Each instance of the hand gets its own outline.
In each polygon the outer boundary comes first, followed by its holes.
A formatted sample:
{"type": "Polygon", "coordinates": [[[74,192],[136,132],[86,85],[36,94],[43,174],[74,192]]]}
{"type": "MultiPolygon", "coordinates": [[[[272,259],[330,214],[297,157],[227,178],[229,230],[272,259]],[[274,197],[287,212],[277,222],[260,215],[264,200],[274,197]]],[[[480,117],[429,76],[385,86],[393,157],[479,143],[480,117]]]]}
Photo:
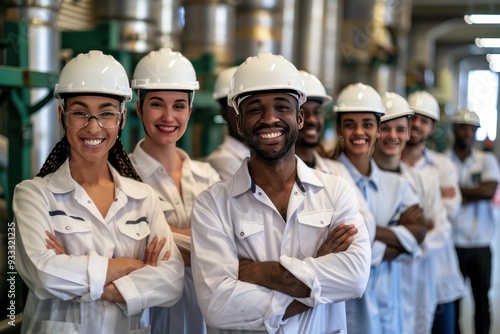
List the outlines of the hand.
{"type": "Polygon", "coordinates": [[[441,190],[441,194],[442,198],[452,198],[456,196],[457,192],[455,188],[453,187],[441,187],[440,190],[441,190]]]}
{"type": "Polygon", "coordinates": [[[350,225],[340,224],[333,229],[329,234],[327,238],[323,244],[319,248],[317,252],[316,257],[327,255],[333,253],[338,253],[347,250],[354,241],[354,236],[358,231],[355,225],[349,224],[350,225]]]}
{"type": "Polygon", "coordinates": [[[125,304],[126,303],[123,297],[119,291],[113,283],[109,283],[104,286],[103,293],[101,296],[101,299],[104,300],[111,302],[120,303],[125,304]]]}
{"type": "Polygon", "coordinates": [[[399,221],[399,225],[408,226],[406,225],[414,224],[425,225],[425,221],[423,213],[423,210],[416,204],[407,209],[404,213],[402,213],[400,218],[399,221]]]}
{"type": "MultiPolygon", "coordinates": [[[[155,236],[152,240],[150,244],[147,248],[144,255],[144,265],[157,266],[158,260],[159,255],[162,249],[166,242],[166,237],[163,237],[158,243],[158,238],[155,236]]],[[[169,259],[170,255],[171,255],[170,250],[168,250],[160,261],[165,261],[169,259]]]]}
{"type": "Polygon", "coordinates": [[[60,241],[50,232],[49,231],[45,231],[45,232],[49,239],[45,239],[47,248],[47,249],[52,250],[58,255],[66,254],[64,247],[60,241]]]}
{"type": "Polygon", "coordinates": [[[240,259],[239,262],[239,268],[238,279],[241,281],[249,283],[256,284],[256,280],[251,280],[256,278],[256,276],[253,272],[252,268],[253,268],[254,261],[249,260],[245,259],[240,259]]]}

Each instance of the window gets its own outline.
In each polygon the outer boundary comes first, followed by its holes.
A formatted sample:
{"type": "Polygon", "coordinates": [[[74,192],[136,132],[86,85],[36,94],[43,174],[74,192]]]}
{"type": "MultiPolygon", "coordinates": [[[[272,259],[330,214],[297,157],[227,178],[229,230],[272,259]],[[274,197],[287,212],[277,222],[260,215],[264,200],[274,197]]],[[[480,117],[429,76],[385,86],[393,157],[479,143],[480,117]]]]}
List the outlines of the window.
{"type": "Polygon", "coordinates": [[[476,141],[484,141],[487,136],[493,141],[496,139],[497,129],[497,117],[498,113],[497,109],[498,95],[498,86],[499,82],[498,73],[487,70],[476,70],[472,71],[469,71],[468,78],[467,101],[467,105],[468,109],[477,113],[481,121],[481,125],[476,134],[476,141]]]}

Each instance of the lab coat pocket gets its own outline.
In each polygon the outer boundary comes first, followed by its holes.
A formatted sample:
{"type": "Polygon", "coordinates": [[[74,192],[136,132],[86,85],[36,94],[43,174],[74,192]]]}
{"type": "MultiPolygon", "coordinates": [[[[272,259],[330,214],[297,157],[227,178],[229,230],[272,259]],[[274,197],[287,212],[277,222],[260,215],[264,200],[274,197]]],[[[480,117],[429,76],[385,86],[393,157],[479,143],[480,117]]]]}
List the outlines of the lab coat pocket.
{"type": "Polygon", "coordinates": [[[81,326],[79,324],[66,322],[52,321],[42,321],[41,324],[40,330],[39,334],[54,334],[58,333],[73,334],[78,334],[82,331],[80,331],[81,326]]]}
{"type": "Polygon", "coordinates": [[[142,218],[131,220],[122,221],[118,225],[118,230],[120,231],[119,242],[121,244],[120,249],[122,250],[126,250],[127,253],[119,254],[115,251],[115,256],[136,258],[138,259],[142,259],[145,251],[146,250],[147,238],[150,234],[149,222],[146,217],[140,217],[142,218]]]}
{"type": "Polygon", "coordinates": [[[166,200],[160,197],[160,207],[168,221],[168,217],[171,215],[174,210],[174,208],[172,204],[166,200]]]}
{"type": "Polygon", "coordinates": [[[300,249],[303,256],[308,257],[315,256],[317,250],[327,237],[330,229],[329,229],[334,212],[334,209],[322,211],[298,214],[297,218],[299,223],[299,231],[300,249]]]}
{"type": "Polygon", "coordinates": [[[262,222],[254,221],[236,221],[234,228],[234,232],[238,241],[239,239],[240,249],[239,247],[240,254],[243,258],[254,259],[256,249],[261,251],[266,249],[264,231],[264,226],[262,222]]]}
{"type": "Polygon", "coordinates": [[[77,219],[64,215],[52,216],[51,224],[54,230],[56,238],[63,244],[65,252],[68,255],[78,256],[87,254],[89,250],[93,248],[92,237],[92,231],[93,227],[91,222],[81,219],[77,219]]]}

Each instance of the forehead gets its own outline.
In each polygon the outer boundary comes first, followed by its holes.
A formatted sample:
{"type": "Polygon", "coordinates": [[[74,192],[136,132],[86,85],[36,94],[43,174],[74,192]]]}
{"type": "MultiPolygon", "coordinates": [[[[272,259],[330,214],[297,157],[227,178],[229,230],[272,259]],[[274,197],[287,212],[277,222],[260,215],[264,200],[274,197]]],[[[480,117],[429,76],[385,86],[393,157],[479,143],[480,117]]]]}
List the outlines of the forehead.
{"type": "Polygon", "coordinates": [[[278,101],[291,103],[295,103],[297,100],[291,95],[287,93],[277,92],[273,92],[269,93],[263,93],[253,94],[244,99],[241,104],[240,108],[244,109],[247,105],[253,104],[273,102],[278,102],[278,101]]]}
{"type": "Polygon", "coordinates": [[[412,116],[411,120],[417,120],[415,119],[424,120],[428,122],[433,122],[434,120],[432,118],[421,114],[416,113],[412,116]]]}
{"type": "Polygon", "coordinates": [[[381,123],[381,127],[407,127],[409,122],[409,118],[407,117],[401,117],[394,119],[381,123]]]}
{"type": "Polygon", "coordinates": [[[66,104],[69,105],[76,103],[88,105],[103,105],[103,104],[116,106],[119,107],[120,105],[120,101],[114,98],[106,96],[94,95],[80,95],[76,96],[69,96],[65,98],[66,104]]]}
{"type": "Polygon", "coordinates": [[[146,91],[145,99],[150,99],[154,98],[157,99],[168,100],[166,99],[173,100],[171,99],[177,100],[182,99],[187,101],[189,96],[189,92],[183,91],[175,91],[155,90],[149,90],[151,91],[146,91]]]}
{"type": "Polygon", "coordinates": [[[344,122],[348,121],[352,122],[371,121],[375,121],[376,123],[377,119],[376,116],[372,113],[342,113],[341,116],[341,121],[344,122]]]}

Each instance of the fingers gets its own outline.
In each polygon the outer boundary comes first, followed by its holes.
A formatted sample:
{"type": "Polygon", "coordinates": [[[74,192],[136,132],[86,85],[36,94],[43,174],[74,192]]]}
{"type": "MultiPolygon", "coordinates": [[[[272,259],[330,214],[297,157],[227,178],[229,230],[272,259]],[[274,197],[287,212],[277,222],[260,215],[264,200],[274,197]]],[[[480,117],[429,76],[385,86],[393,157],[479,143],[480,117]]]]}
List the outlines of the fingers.
{"type": "Polygon", "coordinates": [[[47,231],[45,231],[45,232],[49,239],[45,239],[46,243],[47,249],[53,250],[56,254],[57,255],[65,254],[65,252],[64,247],[56,237],[51,232],[47,231]]]}
{"type": "Polygon", "coordinates": [[[348,225],[340,224],[339,226],[335,227],[335,229],[331,231],[324,243],[319,247],[317,254],[318,257],[332,253],[336,253],[347,250],[354,240],[354,236],[358,231],[355,225],[350,224],[348,225]]]}
{"type": "Polygon", "coordinates": [[[167,251],[164,256],[163,255],[162,261],[166,261],[170,258],[171,252],[172,251],[168,250],[167,251]]]}
{"type": "Polygon", "coordinates": [[[158,241],[158,238],[155,236],[152,240],[145,253],[144,260],[145,265],[147,265],[156,266],[158,261],[159,255],[162,249],[166,242],[166,238],[164,237],[158,241]]]}

